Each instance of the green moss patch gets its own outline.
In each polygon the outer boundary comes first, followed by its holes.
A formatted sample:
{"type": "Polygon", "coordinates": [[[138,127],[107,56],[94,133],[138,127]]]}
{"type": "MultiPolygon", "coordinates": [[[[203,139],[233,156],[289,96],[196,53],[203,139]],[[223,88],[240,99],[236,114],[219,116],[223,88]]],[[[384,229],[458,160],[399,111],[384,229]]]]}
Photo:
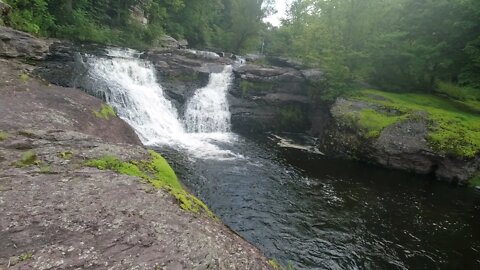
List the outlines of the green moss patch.
{"type": "Polygon", "coordinates": [[[18,258],[20,262],[26,261],[32,258],[33,257],[33,253],[31,252],[25,252],[27,253],[22,253],[18,258]]]}
{"type": "Polygon", "coordinates": [[[0,131],[0,141],[4,141],[4,140],[8,139],[8,134],[4,132],[0,131]]]}
{"type": "Polygon", "coordinates": [[[378,110],[368,109],[361,110],[359,114],[358,125],[366,129],[367,136],[378,136],[384,128],[400,120],[405,119],[418,117],[419,112],[425,112],[428,124],[428,134],[427,139],[432,148],[456,156],[470,158],[474,157],[480,150],[480,114],[473,112],[467,107],[457,102],[441,97],[425,94],[403,93],[391,93],[374,90],[363,90],[356,93],[352,98],[365,101],[378,107],[378,110]],[[396,115],[390,115],[384,111],[394,111],[399,113],[396,115]]]}
{"type": "Polygon", "coordinates": [[[241,80],[239,85],[243,96],[247,95],[249,91],[270,91],[274,88],[274,84],[266,82],[254,82],[245,80],[241,80]]]}
{"type": "Polygon", "coordinates": [[[32,165],[36,165],[40,164],[39,160],[37,159],[37,155],[32,151],[27,151],[22,154],[20,160],[17,161],[12,164],[12,166],[19,168],[21,168],[28,167],[32,165]]]}
{"type": "Polygon", "coordinates": [[[111,170],[116,172],[122,174],[138,177],[148,182],[156,188],[166,190],[177,199],[181,208],[187,211],[195,213],[203,212],[207,214],[208,216],[213,217],[213,213],[209,210],[207,206],[197,198],[184,190],[173,170],[165,159],[157,153],[151,150],[149,152],[150,156],[150,160],[124,162],[112,156],[106,156],[99,159],[91,160],[86,162],[85,165],[90,167],[94,167],[101,170],[111,170]]]}
{"type": "Polygon", "coordinates": [[[379,136],[383,129],[397,122],[401,117],[393,115],[391,116],[379,113],[377,111],[370,109],[364,109],[359,112],[358,117],[358,123],[365,131],[365,136],[368,138],[374,138],[379,136]]]}
{"type": "Polygon", "coordinates": [[[116,117],[116,114],[114,110],[111,106],[104,104],[102,104],[101,108],[97,111],[93,111],[94,115],[99,118],[103,119],[108,120],[112,117],[116,117]]]}
{"type": "Polygon", "coordinates": [[[73,153],[69,151],[64,151],[66,152],[59,152],[57,155],[58,157],[63,159],[65,160],[69,160],[73,157],[73,153]]]}
{"type": "Polygon", "coordinates": [[[289,263],[286,268],[281,266],[275,259],[271,259],[267,261],[267,262],[271,268],[273,268],[275,270],[295,270],[295,268],[289,263]]]}
{"type": "Polygon", "coordinates": [[[22,72],[19,76],[20,80],[25,83],[30,79],[28,78],[30,78],[28,74],[24,72],[22,72]]]}

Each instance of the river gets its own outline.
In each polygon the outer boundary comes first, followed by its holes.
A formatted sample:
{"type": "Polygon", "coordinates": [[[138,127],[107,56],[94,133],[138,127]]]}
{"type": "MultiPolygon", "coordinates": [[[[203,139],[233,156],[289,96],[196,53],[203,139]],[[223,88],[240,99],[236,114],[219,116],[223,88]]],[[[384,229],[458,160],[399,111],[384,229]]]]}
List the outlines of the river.
{"type": "Polygon", "coordinates": [[[144,144],[166,156],[187,188],[205,202],[210,208],[227,226],[258,247],[270,258],[274,258],[284,265],[290,265],[297,269],[480,269],[480,194],[472,189],[460,188],[415,175],[380,168],[362,163],[338,160],[314,152],[308,140],[295,139],[299,147],[281,147],[279,136],[292,138],[292,134],[260,134],[256,137],[246,138],[230,132],[228,105],[226,97],[232,76],[231,67],[227,66],[221,73],[211,75],[209,85],[197,90],[194,96],[188,101],[184,112],[178,112],[165,96],[151,63],[136,58],[133,51],[112,50],[109,57],[84,56],[90,72],[82,86],[91,93],[102,97],[115,108],[119,115],[136,130],[144,144]]]}

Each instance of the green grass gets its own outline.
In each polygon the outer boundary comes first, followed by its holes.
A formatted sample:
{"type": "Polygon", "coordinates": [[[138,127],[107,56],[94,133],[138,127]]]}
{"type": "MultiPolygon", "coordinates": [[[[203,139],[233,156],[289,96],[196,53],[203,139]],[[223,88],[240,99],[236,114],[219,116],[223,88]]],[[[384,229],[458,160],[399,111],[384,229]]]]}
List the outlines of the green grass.
{"type": "Polygon", "coordinates": [[[473,158],[480,150],[480,114],[471,111],[469,108],[449,99],[427,94],[404,93],[400,94],[394,93],[384,92],[376,90],[362,90],[353,95],[352,98],[365,101],[369,103],[377,106],[380,110],[365,109],[360,112],[358,125],[366,129],[367,136],[377,136],[386,127],[402,119],[413,118],[418,117],[418,112],[425,112],[427,116],[428,126],[428,134],[427,139],[432,148],[456,156],[469,158],[473,158]],[[391,116],[382,111],[394,111],[399,113],[391,116]]]}
{"type": "Polygon", "coordinates": [[[0,141],[4,141],[4,140],[8,139],[8,134],[4,132],[0,131],[0,141]]]}
{"type": "Polygon", "coordinates": [[[111,170],[121,174],[138,177],[148,182],[157,189],[166,189],[170,194],[176,198],[181,208],[187,211],[195,213],[204,212],[210,217],[214,217],[213,213],[208,208],[204,203],[194,196],[184,190],[173,170],[165,159],[157,153],[151,150],[149,152],[150,160],[124,162],[112,156],[105,156],[99,159],[90,160],[85,163],[86,166],[93,167],[103,170],[111,170]]]}
{"type": "Polygon", "coordinates": [[[97,111],[93,111],[94,115],[99,118],[103,119],[108,120],[112,117],[115,117],[116,115],[115,111],[114,110],[111,106],[104,104],[102,104],[101,108],[97,111]]]}
{"type": "Polygon", "coordinates": [[[480,90],[470,87],[456,85],[451,83],[443,82],[436,82],[436,92],[447,96],[455,100],[469,109],[476,112],[480,113],[480,90]]]}

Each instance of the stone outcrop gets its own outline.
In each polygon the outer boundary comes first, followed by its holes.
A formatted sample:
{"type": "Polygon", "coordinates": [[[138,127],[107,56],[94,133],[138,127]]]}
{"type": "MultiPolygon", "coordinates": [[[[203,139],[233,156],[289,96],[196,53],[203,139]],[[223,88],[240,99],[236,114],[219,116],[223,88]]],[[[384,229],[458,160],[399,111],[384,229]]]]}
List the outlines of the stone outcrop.
{"type": "Polygon", "coordinates": [[[377,108],[365,101],[353,100],[339,98],[330,109],[332,117],[320,143],[321,150],[333,155],[367,161],[390,168],[422,174],[429,174],[438,179],[444,180],[462,185],[467,184],[469,179],[480,169],[480,161],[478,157],[470,159],[455,157],[432,149],[427,140],[428,123],[426,115],[419,111],[415,117],[394,123],[382,130],[378,137],[367,138],[355,124],[347,120],[350,116],[358,114],[360,110],[365,109],[377,110],[377,108]]]}
{"type": "Polygon", "coordinates": [[[308,93],[310,85],[314,82],[313,76],[306,78],[303,71],[290,67],[268,66],[268,67],[252,64],[247,64],[234,69],[235,79],[233,86],[230,89],[230,102],[232,117],[232,126],[233,130],[243,133],[255,133],[269,131],[288,131],[305,132],[311,128],[311,115],[316,106],[312,101],[308,93]]]}
{"type": "Polygon", "coordinates": [[[0,26],[0,57],[17,58],[17,57],[22,58],[33,60],[41,60],[46,58],[48,51],[49,47],[49,43],[44,40],[38,39],[29,34],[9,28],[0,26]]]}

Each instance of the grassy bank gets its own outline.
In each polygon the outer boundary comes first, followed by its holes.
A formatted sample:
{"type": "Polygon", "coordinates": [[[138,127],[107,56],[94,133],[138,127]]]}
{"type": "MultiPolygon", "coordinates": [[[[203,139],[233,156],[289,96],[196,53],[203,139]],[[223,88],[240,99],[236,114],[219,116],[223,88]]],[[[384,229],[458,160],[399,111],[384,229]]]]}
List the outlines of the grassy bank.
{"type": "Polygon", "coordinates": [[[427,139],[432,148],[456,156],[470,158],[474,157],[480,150],[480,112],[471,109],[471,102],[466,103],[453,99],[448,99],[444,97],[426,94],[404,93],[399,94],[367,89],[357,92],[350,97],[353,99],[363,101],[373,105],[373,107],[363,109],[358,113],[356,121],[359,127],[363,129],[367,137],[375,137],[379,135],[383,129],[397,122],[420,117],[425,117],[428,124],[428,132],[427,139]]]}

